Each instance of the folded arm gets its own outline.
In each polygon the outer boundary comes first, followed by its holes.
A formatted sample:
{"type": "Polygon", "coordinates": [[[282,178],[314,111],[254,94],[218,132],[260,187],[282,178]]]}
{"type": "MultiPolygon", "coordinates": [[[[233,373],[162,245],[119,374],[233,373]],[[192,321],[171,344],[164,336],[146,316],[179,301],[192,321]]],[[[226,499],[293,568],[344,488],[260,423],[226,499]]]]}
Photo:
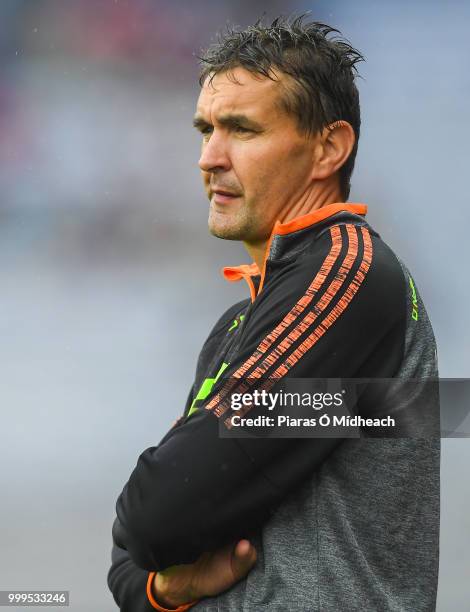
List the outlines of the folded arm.
{"type": "MultiPolygon", "coordinates": [[[[340,441],[332,438],[300,439],[237,439],[219,437],[220,420],[226,418],[228,390],[237,379],[242,388],[245,381],[250,380],[250,392],[260,387],[267,378],[281,379],[287,377],[352,378],[370,357],[375,348],[403,316],[404,290],[403,276],[397,264],[388,265],[386,253],[379,253],[379,263],[374,269],[371,237],[367,229],[352,227],[333,229],[325,250],[318,251],[286,271],[288,282],[281,279],[265,286],[245,315],[239,341],[228,357],[229,365],[200,408],[169,432],[158,445],[143,451],[117,503],[117,514],[122,527],[122,542],[137,565],[144,569],[159,570],[174,564],[191,563],[205,550],[212,550],[243,537],[262,526],[285,496],[313,472],[340,441]]],[[[398,333],[396,346],[388,357],[392,366],[401,359],[402,339],[398,333]]]]}

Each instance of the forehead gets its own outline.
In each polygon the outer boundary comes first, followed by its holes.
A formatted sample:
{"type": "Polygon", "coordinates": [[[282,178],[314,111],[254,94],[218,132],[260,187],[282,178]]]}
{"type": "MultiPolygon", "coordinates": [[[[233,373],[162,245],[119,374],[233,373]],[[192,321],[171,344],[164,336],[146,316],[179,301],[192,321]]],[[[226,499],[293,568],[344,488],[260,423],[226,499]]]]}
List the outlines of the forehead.
{"type": "Polygon", "coordinates": [[[254,114],[279,113],[279,101],[282,91],[281,79],[275,74],[276,81],[259,74],[254,74],[243,68],[237,67],[228,71],[216,74],[211,81],[207,77],[202,87],[197,104],[197,113],[201,115],[214,114],[224,114],[230,112],[247,112],[254,114]]]}

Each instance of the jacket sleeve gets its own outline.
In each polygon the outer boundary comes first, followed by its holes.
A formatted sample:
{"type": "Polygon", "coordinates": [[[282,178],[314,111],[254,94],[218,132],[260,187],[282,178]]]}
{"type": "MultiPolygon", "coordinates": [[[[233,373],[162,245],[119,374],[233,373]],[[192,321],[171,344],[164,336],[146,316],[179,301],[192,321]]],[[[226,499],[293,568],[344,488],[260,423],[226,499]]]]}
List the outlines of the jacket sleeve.
{"type": "Polygon", "coordinates": [[[366,228],[343,226],[331,230],[309,256],[284,266],[279,274],[273,274],[250,308],[239,331],[239,340],[229,356],[230,364],[199,410],[170,431],[159,444],[144,451],[117,502],[117,514],[122,527],[122,541],[132,560],[144,570],[160,570],[172,565],[192,562],[202,553],[243,537],[264,524],[285,496],[311,474],[340,441],[334,438],[230,438],[220,436],[219,426],[228,413],[227,390],[235,391],[249,379],[253,381],[250,392],[269,377],[352,378],[361,370],[362,375],[374,376],[374,353],[387,337],[388,351],[380,360],[380,376],[393,376],[403,350],[402,336],[405,296],[403,276],[396,260],[379,239],[375,240],[366,228]],[[364,371],[363,364],[370,364],[369,371],[364,371]]]}
{"type": "MultiPolygon", "coordinates": [[[[137,566],[129,554],[123,542],[124,532],[117,517],[113,523],[112,536],[113,542],[111,556],[111,565],[107,577],[107,583],[115,601],[121,612],[147,612],[154,611],[155,607],[151,605],[147,592],[147,586],[149,578],[149,572],[137,566]]],[[[189,392],[184,413],[188,412],[195,395],[195,391],[204,375],[204,365],[208,360],[208,356],[213,350],[216,342],[227,326],[246,304],[246,300],[234,305],[223,314],[212,329],[201,350],[196,369],[195,381],[189,392]]]]}
{"type": "Polygon", "coordinates": [[[155,608],[151,605],[146,593],[146,589],[149,573],[146,571],[136,566],[126,550],[113,543],[112,554],[112,564],[107,577],[108,586],[121,612],[154,612],[155,608]]]}

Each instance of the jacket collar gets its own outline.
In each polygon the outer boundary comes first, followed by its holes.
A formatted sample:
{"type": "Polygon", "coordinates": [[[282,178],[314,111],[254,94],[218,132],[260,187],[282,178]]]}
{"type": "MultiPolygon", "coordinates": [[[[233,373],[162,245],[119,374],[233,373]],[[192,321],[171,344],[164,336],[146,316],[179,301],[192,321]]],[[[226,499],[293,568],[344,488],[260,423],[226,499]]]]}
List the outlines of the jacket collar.
{"type": "Polygon", "coordinates": [[[285,223],[276,222],[267,245],[262,271],[260,271],[256,263],[227,267],[222,268],[222,273],[227,281],[234,282],[245,279],[249,286],[252,303],[262,289],[266,271],[266,263],[269,259],[278,261],[299,251],[307,238],[310,242],[313,237],[317,237],[325,225],[330,226],[332,221],[339,220],[343,217],[360,216],[364,217],[367,212],[367,205],[360,203],[331,203],[306,215],[300,216],[285,223]]]}

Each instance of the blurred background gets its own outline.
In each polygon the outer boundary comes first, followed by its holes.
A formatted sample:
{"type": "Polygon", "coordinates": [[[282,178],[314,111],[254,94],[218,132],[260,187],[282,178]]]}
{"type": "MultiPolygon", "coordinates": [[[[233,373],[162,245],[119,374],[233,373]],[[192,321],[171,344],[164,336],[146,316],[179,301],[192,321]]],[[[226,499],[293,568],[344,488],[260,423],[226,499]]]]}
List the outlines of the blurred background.
{"type": "MultiPolygon", "coordinates": [[[[437,335],[441,377],[469,377],[469,286],[461,270],[468,252],[468,164],[470,72],[468,68],[470,4],[458,0],[381,2],[362,0],[259,2],[255,0],[177,0],[2,0],[0,4],[0,387],[1,427],[0,589],[69,589],[73,612],[111,612],[116,609],[106,585],[115,502],[141,451],[157,442],[182,411],[201,344],[223,309],[247,295],[245,286],[227,285],[220,274],[220,267],[248,260],[239,244],[219,241],[207,233],[207,203],[198,174],[199,135],[190,127],[199,88],[197,55],[228,22],[246,26],[259,17],[310,10],[313,18],[336,26],[366,57],[358,84],[362,100],[363,128],[350,200],[369,204],[369,221],[413,271],[437,335]]],[[[467,611],[470,598],[470,487],[467,474],[470,451],[469,440],[443,440],[441,555],[438,611],[467,611]]]]}

